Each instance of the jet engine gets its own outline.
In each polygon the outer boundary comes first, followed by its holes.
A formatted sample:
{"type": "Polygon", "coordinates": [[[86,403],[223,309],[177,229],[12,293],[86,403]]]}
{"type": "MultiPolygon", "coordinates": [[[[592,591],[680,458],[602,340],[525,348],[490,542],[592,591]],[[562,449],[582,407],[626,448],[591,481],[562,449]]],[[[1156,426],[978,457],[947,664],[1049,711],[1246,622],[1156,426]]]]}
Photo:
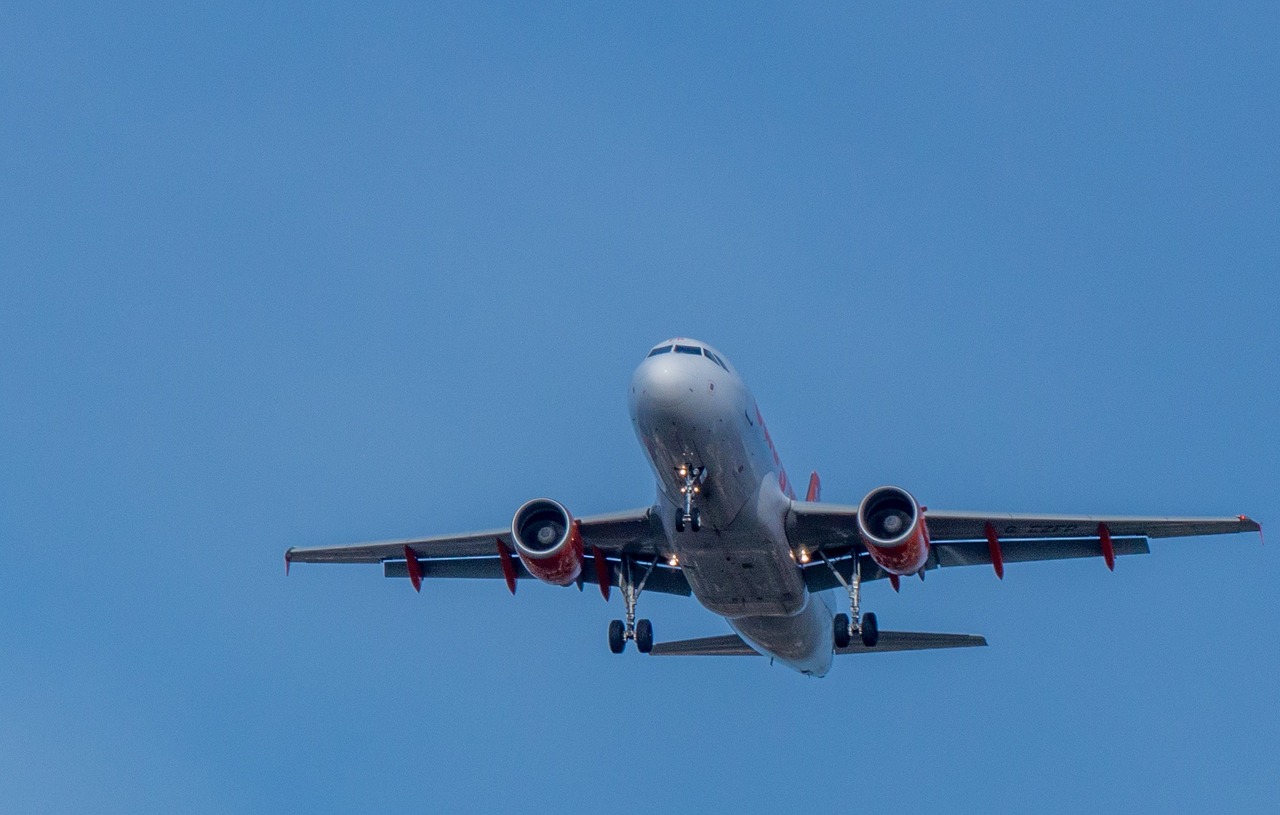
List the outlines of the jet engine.
{"type": "Polygon", "coordinates": [[[860,504],[857,515],[858,532],[872,559],[885,570],[896,575],[911,575],[923,568],[928,558],[929,540],[924,519],[917,502],[911,494],[898,487],[886,486],[871,491],[860,504]]]}
{"type": "Polygon", "coordinates": [[[563,586],[569,585],[579,578],[584,563],[583,542],[577,523],[563,505],[551,499],[535,499],[526,503],[516,512],[512,522],[512,537],[522,563],[533,576],[547,583],[563,586]]]}

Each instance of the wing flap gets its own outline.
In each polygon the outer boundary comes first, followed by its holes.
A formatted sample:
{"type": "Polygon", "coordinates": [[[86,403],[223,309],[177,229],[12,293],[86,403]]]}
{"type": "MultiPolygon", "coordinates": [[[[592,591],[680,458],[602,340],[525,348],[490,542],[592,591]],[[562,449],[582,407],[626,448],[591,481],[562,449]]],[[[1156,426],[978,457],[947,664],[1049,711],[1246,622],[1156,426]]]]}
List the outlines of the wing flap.
{"type": "MultiPolygon", "coordinates": [[[[1101,544],[1097,538],[1051,538],[1044,539],[1000,541],[1004,563],[1030,562],[1093,557],[1102,557],[1101,544]]],[[[986,540],[976,541],[956,541],[937,543],[932,547],[926,569],[960,566],[990,565],[992,561],[986,540]]],[[[843,586],[824,562],[814,561],[804,567],[803,576],[807,589],[812,592],[823,591],[843,586]]],[[[1149,554],[1149,546],[1146,538],[1138,537],[1113,537],[1114,554],[1118,556],[1149,554]]],[[[858,556],[863,582],[885,579],[890,575],[864,553],[858,556]]],[[[843,557],[830,563],[846,581],[852,581],[853,557],[843,557]]]]}
{"type": "MultiPolygon", "coordinates": [[[[419,567],[423,578],[499,579],[504,579],[501,561],[498,557],[477,558],[419,558],[419,567]]],[[[658,562],[650,574],[643,591],[683,596],[692,594],[689,584],[682,570],[658,562]]],[[[408,578],[407,562],[402,559],[397,561],[389,560],[383,562],[384,576],[391,578],[408,578]]],[[[598,584],[593,558],[588,555],[585,559],[581,578],[584,584],[598,584]]],[[[517,557],[513,561],[517,580],[534,579],[517,557]]]]}
{"type": "MultiPolygon", "coordinates": [[[[1000,548],[1004,562],[1029,562],[1103,556],[1099,538],[1055,538],[1024,540],[1000,540],[1000,548]]],[[[931,551],[939,566],[945,567],[992,564],[987,540],[976,541],[957,541],[937,543],[931,551]]],[[[1146,537],[1112,537],[1114,555],[1130,555],[1149,554],[1150,549],[1146,537]]]]}

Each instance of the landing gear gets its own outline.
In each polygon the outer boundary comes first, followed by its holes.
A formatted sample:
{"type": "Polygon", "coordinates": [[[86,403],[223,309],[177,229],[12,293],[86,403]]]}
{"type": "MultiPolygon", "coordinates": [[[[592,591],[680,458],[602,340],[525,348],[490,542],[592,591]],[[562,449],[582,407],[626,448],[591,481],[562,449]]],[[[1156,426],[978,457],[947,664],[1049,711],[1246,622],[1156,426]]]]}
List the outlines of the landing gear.
{"type": "Polygon", "coordinates": [[[860,630],[860,634],[863,645],[868,648],[872,648],[876,646],[879,635],[877,619],[875,614],[870,612],[863,615],[860,630]]]}
{"type": "Polygon", "coordinates": [[[676,468],[676,474],[681,483],[680,491],[684,499],[683,511],[677,510],[675,526],[678,532],[683,532],[687,524],[695,533],[701,530],[700,514],[694,504],[694,496],[701,493],[703,483],[706,477],[706,468],[683,464],[676,468]]]}
{"type": "Polygon", "coordinates": [[[649,563],[638,583],[634,580],[633,569],[634,565],[629,557],[623,556],[618,574],[618,580],[626,608],[625,620],[614,620],[609,623],[608,638],[611,653],[623,653],[627,641],[633,640],[641,653],[649,653],[653,645],[653,625],[648,619],[636,620],[636,610],[637,600],[656,564],[656,560],[649,563]]]}
{"type": "Polygon", "coordinates": [[[841,613],[834,616],[834,629],[833,634],[836,648],[840,649],[847,648],[851,641],[851,634],[852,626],[848,615],[841,613]]]}
{"type": "Polygon", "coordinates": [[[859,635],[864,647],[873,648],[878,642],[879,634],[876,614],[869,612],[862,615],[859,625],[860,601],[860,562],[856,553],[853,556],[853,567],[852,580],[846,580],[827,557],[825,553],[819,550],[819,555],[849,595],[851,615],[837,614],[833,620],[833,638],[836,649],[843,649],[849,646],[855,633],[859,635]]]}
{"type": "Polygon", "coordinates": [[[646,619],[641,619],[637,622],[634,636],[638,650],[642,653],[650,653],[653,645],[653,628],[650,620],[646,619]]]}

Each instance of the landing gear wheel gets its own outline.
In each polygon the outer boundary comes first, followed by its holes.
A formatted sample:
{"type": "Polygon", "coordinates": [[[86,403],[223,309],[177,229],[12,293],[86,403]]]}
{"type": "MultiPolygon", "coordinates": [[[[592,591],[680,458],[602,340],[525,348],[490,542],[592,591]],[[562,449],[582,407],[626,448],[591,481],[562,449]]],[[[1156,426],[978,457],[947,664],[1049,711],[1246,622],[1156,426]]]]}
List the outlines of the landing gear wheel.
{"type": "Polygon", "coordinates": [[[685,517],[683,513],[678,510],[676,514],[675,527],[677,532],[683,532],[685,529],[685,517]]]}
{"type": "Polygon", "coordinates": [[[861,629],[860,633],[862,642],[866,648],[870,648],[875,647],[878,642],[879,634],[876,614],[869,612],[863,615],[861,629]]]}
{"type": "Polygon", "coordinates": [[[695,508],[692,510],[691,519],[691,528],[694,533],[698,532],[701,528],[700,515],[699,510],[695,508]]]}
{"type": "Polygon", "coordinates": [[[841,612],[840,614],[835,615],[833,625],[834,640],[836,648],[841,649],[848,647],[851,641],[850,622],[850,618],[841,612]]]}
{"type": "Polygon", "coordinates": [[[637,649],[642,653],[649,654],[653,646],[653,628],[649,619],[641,619],[636,623],[635,634],[635,638],[637,649]]]}
{"type": "Polygon", "coordinates": [[[610,622],[608,629],[608,639],[610,651],[615,654],[619,654],[623,652],[626,643],[625,632],[623,621],[619,620],[614,620],[610,622]]]}

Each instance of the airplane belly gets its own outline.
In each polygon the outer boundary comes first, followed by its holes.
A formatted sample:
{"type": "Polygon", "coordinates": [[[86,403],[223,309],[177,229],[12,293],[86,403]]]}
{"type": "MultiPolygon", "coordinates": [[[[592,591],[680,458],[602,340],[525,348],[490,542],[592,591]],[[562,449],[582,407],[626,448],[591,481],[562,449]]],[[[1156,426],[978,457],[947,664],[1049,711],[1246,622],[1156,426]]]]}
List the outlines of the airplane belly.
{"type": "Polygon", "coordinates": [[[748,500],[734,522],[725,529],[704,527],[700,532],[668,532],[695,597],[708,609],[730,618],[757,616],[787,617],[801,613],[806,608],[807,594],[799,566],[793,559],[782,525],[788,503],[771,474],[762,480],[752,500],[748,500]]]}
{"type": "Polygon", "coordinates": [[[771,616],[791,616],[805,608],[806,591],[795,563],[785,554],[780,556],[773,544],[754,536],[704,532],[696,542],[676,540],[676,549],[680,562],[695,597],[709,610],[727,617],[762,615],[771,616]]]}

